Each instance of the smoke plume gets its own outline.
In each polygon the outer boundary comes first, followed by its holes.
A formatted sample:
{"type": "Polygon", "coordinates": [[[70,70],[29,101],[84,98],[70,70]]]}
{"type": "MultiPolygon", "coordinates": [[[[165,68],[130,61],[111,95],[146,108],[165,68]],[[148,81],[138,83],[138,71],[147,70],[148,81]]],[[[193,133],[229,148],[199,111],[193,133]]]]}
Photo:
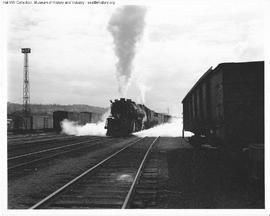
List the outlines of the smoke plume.
{"type": "Polygon", "coordinates": [[[117,78],[119,86],[118,90],[121,95],[125,95],[128,86],[132,71],[132,63],[136,53],[136,44],[142,36],[145,24],[144,19],[146,12],[146,8],[141,6],[129,5],[130,6],[125,6],[118,8],[111,18],[108,25],[108,31],[112,34],[115,47],[114,48],[115,53],[118,59],[116,66],[117,72],[117,78]]]}

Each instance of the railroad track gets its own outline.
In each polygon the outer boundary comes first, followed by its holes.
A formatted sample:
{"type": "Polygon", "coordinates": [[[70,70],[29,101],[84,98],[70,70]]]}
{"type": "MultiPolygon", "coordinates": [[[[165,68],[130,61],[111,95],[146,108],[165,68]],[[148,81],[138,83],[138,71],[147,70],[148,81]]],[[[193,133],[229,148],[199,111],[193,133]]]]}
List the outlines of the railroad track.
{"type": "Polygon", "coordinates": [[[33,137],[29,139],[25,139],[11,140],[8,139],[8,143],[9,147],[16,148],[26,144],[30,144],[39,142],[40,143],[44,142],[44,143],[53,141],[58,140],[71,139],[75,139],[76,137],[77,136],[62,135],[58,134],[60,135],[49,136],[41,137],[33,137]]]}
{"type": "Polygon", "coordinates": [[[18,155],[21,155],[37,151],[45,150],[51,148],[58,147],[74,143],[75,142],[82,141],[86,141],[93,138],[98,138],[98,136],[89,136],[75,137],[71,136],[73,137],[63,137],[56,139],[43,140],[43,141],[38,140],[34,140],[30,142],[21,143],[16,145],[10,145],[8,142],[8,156],[9,158],[14,157],[18,155]]]}
{"type": "Polygon", "coordinates": [[[62,155],[70,153],[76,151],[80,151],[84,149],[91,148],[92,148],[98,145],[110,143],[112,139],[111,138],[97,137],[93,137],[93,138],[82,141],[77,142],[66,145],[45,149],[37,151],[19,155],[13,156],[8,158],[8,171],[11,171],[16,170],[23,167],[28,166],[27,168],[33,164],[35,164],[38,162],[44,161],[55,158],[62,155]]]}
{"type": "Polygon", "coordinates": [[[141,172],[141,176],[138,181],[137,184],[136,189],[133,194],[133,198],[129,204],[129,208],[137,208],[141,209],[148,208],[155,208],[158,204],[160,198],[159,183],[159,168],[160,162],[159,153],[154,146],[151,152],[151,153],[148,158],[147,162],[145,163],[143,171],[141,172]]]}
{"type": "Polygon", "coordinates": [[[44,195],[45,198],[42,199],[38,202],[30,207],[30,209],[40,209],[49,208],[53,209],[60,208],[129,208],[132,201],[137,182],[138,182],[148,156],[155,143],[157,143],[158,137],[156,138],[140,138],[137,140],[130,143],[101,161],[67,183],[62,183],[61,187],[48,195],[44,195]]]}
{"type": "Polygon", "coordinates": [[[24,137],[28,137],[39,136],[43,136],[55,134],[55,133],[53,132],[49,133],[51,132],[45,133],[47,132],[40,133],[36,133],[28,134],[30,133],[22,134],[13,134],[8,132],[8,134],[7,134],[9,139],[16,139],[24,137]]]}
{"type": "Polygon", "coordinates": [[[33,134],[17,135],[8,135],[7,137],[9,142],[17,142],[30,140],[35,139],[35,140],[39,139],[48,138],[52,138],[62,136],[62,137],[64,136],[68,136],[63,134],[58,134],[54,132],[55,133],[49,133],[33,134]]]}

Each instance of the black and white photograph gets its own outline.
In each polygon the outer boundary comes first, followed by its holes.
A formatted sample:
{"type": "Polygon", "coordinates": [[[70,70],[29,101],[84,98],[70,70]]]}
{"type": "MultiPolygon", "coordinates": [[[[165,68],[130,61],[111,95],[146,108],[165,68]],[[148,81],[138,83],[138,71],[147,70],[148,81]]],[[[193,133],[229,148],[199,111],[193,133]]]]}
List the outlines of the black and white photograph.
{"type": "Polygon", "coordinates": [[[230,215],[269,216],[269,186],[267,182],[269,157],[268,137],[267,102],[267,73],[269,58],[266,46],[267,28],[266,13],[269,2],[262,0],[195,0],[163,1],[85,0],[1,0],[1,64],[1,176],[1,215],[215,215],[230,215]]]}

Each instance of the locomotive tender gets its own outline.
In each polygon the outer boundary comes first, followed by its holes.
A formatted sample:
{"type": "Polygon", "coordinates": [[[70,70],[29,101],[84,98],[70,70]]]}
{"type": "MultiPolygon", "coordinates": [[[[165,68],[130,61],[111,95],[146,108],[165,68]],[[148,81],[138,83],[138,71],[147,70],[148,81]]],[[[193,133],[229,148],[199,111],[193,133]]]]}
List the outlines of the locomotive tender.
{"type": "Polygon", "coordinates": [[[111,115],[107,119],[105,127],[107,130],[106,136],[126,136],[131,134],[131,133],[150,128],[160,124],[168,122],[171,117],[167,114],[157,113],[151,110],[142,104],[137,104],[130,99],[121,98],[120,100],[111,101],[111,115]]]}
{"type": "Polygon", "coordinates": [[[183,107],[183,131],[190,131],[195,134],[190,141],[201,142],[205,140],[214,145],[221,145],[226,148],[231,149],[241,149],[252,144],[257,144],[264,145],[264,61],[256,62],[226,63],[219,64],[215,69],[210,68],[197,82],[187,94],[182,101],[183,107]]]}

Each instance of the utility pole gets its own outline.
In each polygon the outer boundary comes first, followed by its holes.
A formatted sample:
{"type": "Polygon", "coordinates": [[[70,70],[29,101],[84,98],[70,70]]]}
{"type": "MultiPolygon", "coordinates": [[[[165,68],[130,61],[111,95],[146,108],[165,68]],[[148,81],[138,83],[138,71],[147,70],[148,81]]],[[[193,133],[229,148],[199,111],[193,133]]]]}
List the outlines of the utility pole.
{"type": "Polygon", "coordinates": [[[31,49],[29,48],[22,48],[21,51],[24,55],[24,66],[23,71],[24,75],[23,86],[23,111],[25,115],[29,114],[30,112],[30,106],[29,108],[30,100],[30,86],[29,77],[29,73],[28,68],[29,70],[28,63],[28,54],[31,53],[31,49]]]}

